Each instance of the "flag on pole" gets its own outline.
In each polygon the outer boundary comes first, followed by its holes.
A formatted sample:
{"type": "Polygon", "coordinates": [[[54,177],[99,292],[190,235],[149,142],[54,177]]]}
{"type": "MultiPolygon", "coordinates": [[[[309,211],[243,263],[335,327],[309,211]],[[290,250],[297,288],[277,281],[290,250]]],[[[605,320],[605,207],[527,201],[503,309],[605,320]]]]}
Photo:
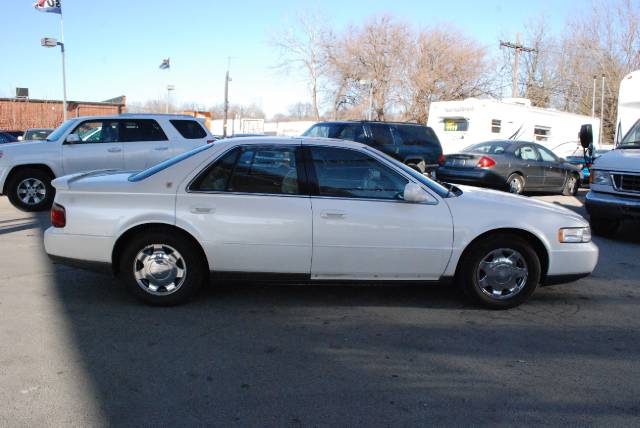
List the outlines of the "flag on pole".
{"type": "Polygon", "coordinates": [[[37,10],[41,12],[50,13],[62,14],[61,5],[61,0],[39,0],[34,3],[33,7],[37,10]]]}
{"type": "Polygon", "coordinates": [[[163,59],[161,64],[160,64],[159,68],[163,70],[171,68],[170,67],[170,58],[166,58],[168,59],[163,59]]]}

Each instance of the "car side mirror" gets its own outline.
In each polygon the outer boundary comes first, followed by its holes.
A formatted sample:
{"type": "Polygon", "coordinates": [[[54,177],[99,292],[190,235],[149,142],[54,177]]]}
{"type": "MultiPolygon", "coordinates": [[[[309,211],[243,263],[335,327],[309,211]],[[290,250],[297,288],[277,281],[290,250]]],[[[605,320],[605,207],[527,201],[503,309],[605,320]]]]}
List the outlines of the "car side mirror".
{"type": "Polygon", "coordinates": [[[585,124],[581,126],[579,134],[579,138],[581,145],[584,149],[589,149],[593,142],[593,132],[591,124],[585,124]]]}
{"type": "Polygon", "coordinates": [[[407,183],[404,190],[403,199],[407,202],[418,203],[430,201],[433,201],[433,199],[429,193],[428,193],[418,185],[414,183],[407,183]]]}
{"type": "Polygon", "coordinates": [[[65,141],[67,142],[65,143],[73,144],[81,142],[81,141],[80,137],[76,134],[73,133],[68,135],[65,141]]]}

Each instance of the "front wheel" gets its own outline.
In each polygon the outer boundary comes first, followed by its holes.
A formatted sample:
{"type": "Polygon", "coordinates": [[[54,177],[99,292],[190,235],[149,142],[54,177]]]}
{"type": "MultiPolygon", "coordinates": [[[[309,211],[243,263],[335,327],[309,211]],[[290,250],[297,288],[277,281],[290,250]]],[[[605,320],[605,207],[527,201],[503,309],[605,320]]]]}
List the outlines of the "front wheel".
{"type": "Polygon", "coordinates": [[[55,190],[51,184],[51,177],[45,172],[38,169],[28,168],[24,168],[12,175],[7,184],[7,195],[11,203],[17,208],[23,211],[31,212],[44,211],[50,209],[55,196],[55,190]]]}
{"type": "Polygon", "coordinates": [[[572,174],[567,177],[564,188],[563,187],[562,195],[567,196],[575,196],[578,192],[580,186],[579,179],[574,175],[572,174]]]}
{"type": "Polygon", "coordinates": [[[456,278],[457,284],[465,293],[477,303],[490,309],[507,309],[517,306],[526,301],[536,288],[541,278],[541,265],[538,255],[529,243],[519,236],[510,234],[499,234],[484,239],[473,246],[463,256],[456,278]]]}
{"type": "Polygon", "coordinates": [[[205,281],[206,275],[205,261],[189,240],[175,233],[151,232],[134,237],[127,245],[120,261],[120,273],[123,281],[130,292],[139,299],[148,304],[156,306],[169,306],[183,303],[193,297],[202,286],[205,281]]]}

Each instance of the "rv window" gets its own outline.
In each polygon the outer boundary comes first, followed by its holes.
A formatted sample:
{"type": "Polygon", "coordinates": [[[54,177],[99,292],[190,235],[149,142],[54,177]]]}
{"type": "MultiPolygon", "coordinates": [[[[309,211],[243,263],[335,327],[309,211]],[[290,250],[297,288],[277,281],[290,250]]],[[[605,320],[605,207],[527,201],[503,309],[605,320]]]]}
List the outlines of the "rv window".
{"type": "Polygon", "coordinates": [[[501,120],[493,119],[491,125],[492,125],[491,132],[494,133],[500,133],[501,131],[501,120]]]}
{"type": "Polygon", "coordinates": [[[534,137],[536,141],[548,141],[550,134],[550,132],[551,128],[547,127],[539,126],[535,126],[534,129],[534,137]]]}
{"type": "Polygon", "coordinates": [[[462,118],[448,118],[444,120],[444,131],[449,132],[464,131],[468,131],[469,121],[462,118]]]}

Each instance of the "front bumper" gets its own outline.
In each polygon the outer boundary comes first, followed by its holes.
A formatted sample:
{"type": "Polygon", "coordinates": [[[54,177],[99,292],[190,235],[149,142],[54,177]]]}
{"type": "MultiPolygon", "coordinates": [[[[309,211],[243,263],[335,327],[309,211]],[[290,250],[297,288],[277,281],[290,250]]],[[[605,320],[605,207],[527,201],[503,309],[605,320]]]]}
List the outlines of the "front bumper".
{"type": "Polygon", "coordinates": [[[549,252],[549,265],[546,277],[543,281],[543,285],[559,284],[573,281],[591,274],[597,265],[599,254],[599,248],[592,242],[587,243],[572,243],[560,244],[554,249],[549,252]]]}
{"type": "Polygon", "coordinates": [[[4,185],[9,172],[9,168],[7,167],[0,166],[0,195],[4,194],[3,193],[4,185]]]}
{"type": "Polygon", "coordinates": [[[625,218],[640,219],[640,197],[618,195],[614,194],[599,192],[595,192],[592,190],[586,196],[585,207],[590,216],[595,217],[613,220],[620,220],[625,218]]]}

